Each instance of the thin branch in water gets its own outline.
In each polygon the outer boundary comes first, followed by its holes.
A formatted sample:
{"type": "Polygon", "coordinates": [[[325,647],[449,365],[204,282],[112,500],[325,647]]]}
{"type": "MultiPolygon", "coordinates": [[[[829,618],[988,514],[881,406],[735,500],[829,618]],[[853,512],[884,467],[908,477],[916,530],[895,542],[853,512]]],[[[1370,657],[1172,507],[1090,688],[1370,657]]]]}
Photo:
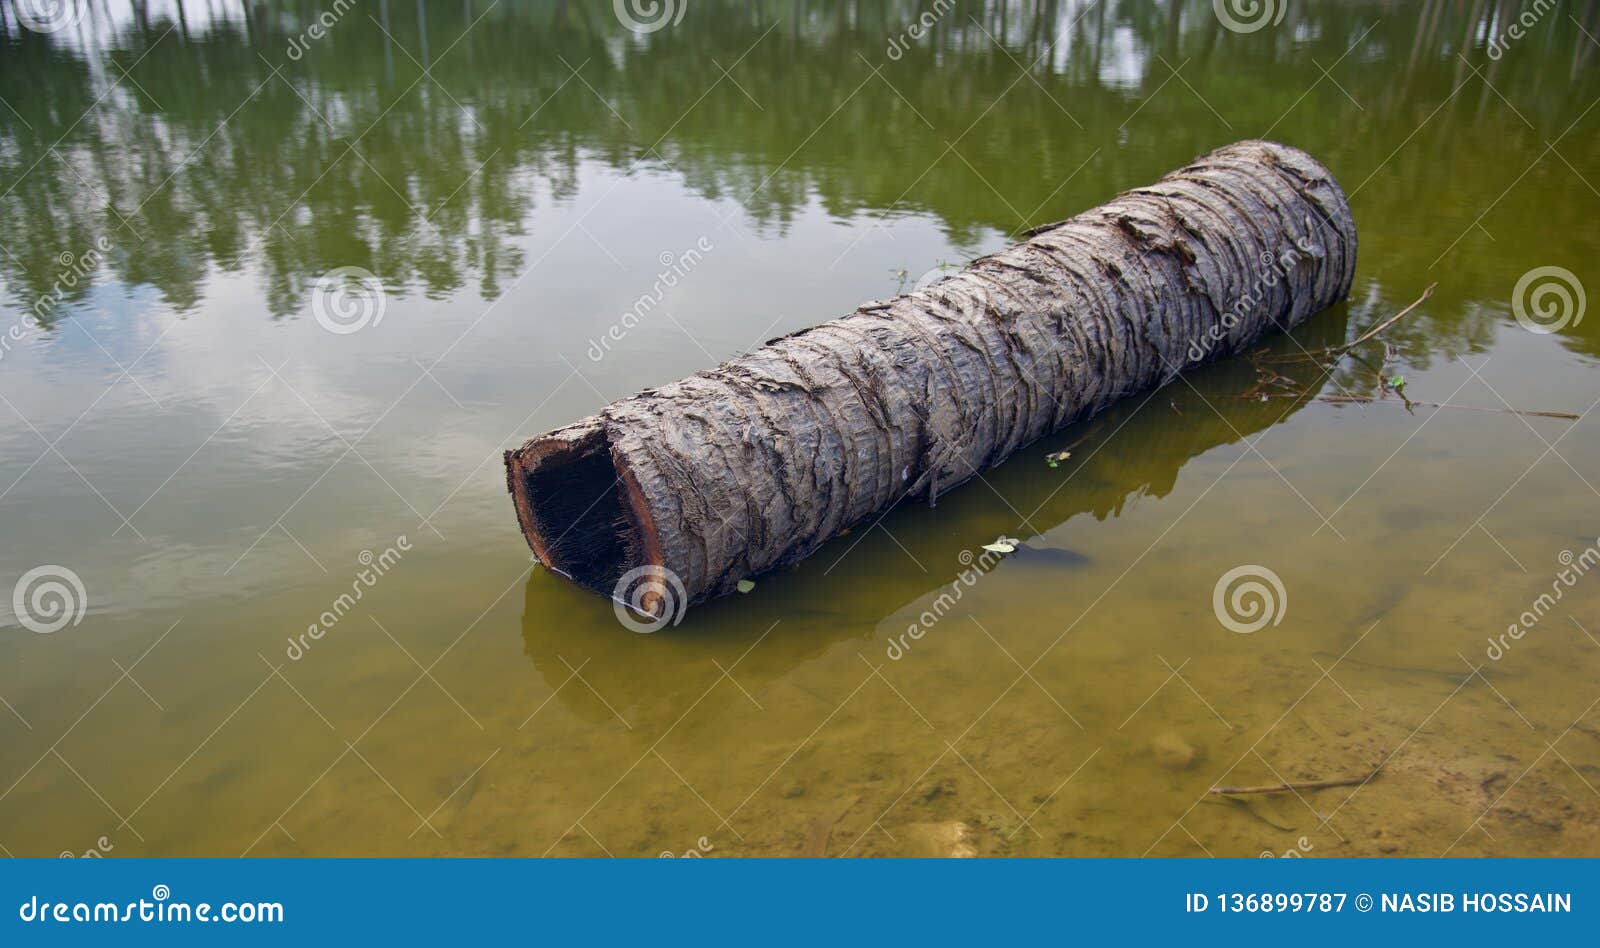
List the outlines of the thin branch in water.
{"type": "Polygon", "coordinates": [[[1418,298],[1395,315],[1373,329],[1363,334],[1353,341],[1341,347],[1337,347],[1329,351],[1340,353],[1348,351],[1375,337],[1406,316],[1429,298],[1438,284],[1436,282],[1429,285],[1418,298]]]}
{"type": "MultiPolygon", "coordinates": [[[[1540,417],[1574,421],[1580,420],[1582,416],[1578,413],[1563,411],[1531,410],[1407,400],[1402,407],[1422,407],[1445,408],[1499,414],[1509,414],[1530,417],[1540,417]]],[[[1386,404],[1403,405],[1394,399],[1367,396],[1334,394],[1315,396],[1309,400],[1333,404],[1386,404]]],[[[1304,396],[1292,394],[1257,393],[1231,396],[1238,399],[1253,400],[1271,398],[1299,398],[1304,396]]]]}
{"type": "Polygon", "coordinates": [[[1209,790],[1208,794],[1225,796],[1230,795],[1257,794],[1323,789],[1337,787],[1363,785],[1376,777],[1382,769],[1382,763],[1364,775],[1342,778],[1281,783],[1268,785],[1232,787],[1214,787],[1209,790]]]}
{"type": "Polygon", "coordinates": [[[1292,363],[1333,359],[1346,355],[1355,348],[1373,339],[1410,314],[1431,296],[1438,284],[1435,282],[1427,287],[1418,298],[1394,315],[1350,342],[1340,345],[1288,354],[1263,356],[1260,361],[1271,363],[1292,363]]]}

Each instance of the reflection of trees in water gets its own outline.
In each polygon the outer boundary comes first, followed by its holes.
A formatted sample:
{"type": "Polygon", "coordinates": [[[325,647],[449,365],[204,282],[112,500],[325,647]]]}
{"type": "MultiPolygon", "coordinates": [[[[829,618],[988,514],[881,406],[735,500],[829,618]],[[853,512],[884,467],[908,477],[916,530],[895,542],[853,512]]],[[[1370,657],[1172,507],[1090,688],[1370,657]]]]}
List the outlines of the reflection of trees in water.
{"type": "MultiPolygon", "coordinates": [[[[335,266],[365,266],[389,282],[443,295],[475,281],[489,297],[524,264],[514,242],[542,184],[556,200],[575,192],[580,159],[623,168],[666,165],[702,194],[734,196],[758,223],[781,227],[813,194],[834,214],[917,212],[936,214],[962,244],[991,227],[1009,231],[1075,210],[1070,195],[1102,195],[1157,177],[1177,158],[1258,133],[1287,106],[1286,90],[1313,89],[1271,132],[1307,148],[1355,183],[1382,164],[1361,195],[1364,215],[1414,215],[1447,178],[1452,192],[1492,197],[1579,109],[1585,94],[1570,81],[1593,55],[1575,21],[1600,22],[1593,0],[1560,4],[1526,40],[1538,55],[1486,56],[1487,39],[1519,6],[1509,0],[1428,0],[1408,10],[1361,2],[1290,3],[1282,25],[1244,36],[1222,29],[1207,0],[1174,3],[956,0],[927,35],[891,58],[888,44],[933,5],[902,0],[838,4],[798,0],[698,0],[680,25],[637,37],[620,27],[607,4],[481,2],[419,4],[358,3],[297,61],[288,46],[325,8],[313,2],[254,4],[249,16],[204,27],[140,15],[119,29],[103,63],[56,39],[5,26],[4,94],[18,114],[0,111],[0,241],[12,252],[0,266],[24,303],[50,287],[58,255],[112,232],[121,280],[156,286],[175,307],[194,304],[210,266],[229,271],[259,263],[274,314],[297,309],[315,276],[335,266]],[[1360,39],[1352,59],[1378,67],[1336,69],[1339,87],[1320,75],[1360,39]],[[1428,132],[1389,156],[1427,118],[1428,132]],[[1517,106],[1516,114],[1472,70],[1517,106]],[[420,73],[426,56],[437,84],[420,73]]],[[[1581,223],[1578,205],[1515,207],[1531,232],[1581,223]]],[[[1392,248],[1381,269],[1396,273],[1426,270],[1438,248],[1414,243],[1392,248]]]]}

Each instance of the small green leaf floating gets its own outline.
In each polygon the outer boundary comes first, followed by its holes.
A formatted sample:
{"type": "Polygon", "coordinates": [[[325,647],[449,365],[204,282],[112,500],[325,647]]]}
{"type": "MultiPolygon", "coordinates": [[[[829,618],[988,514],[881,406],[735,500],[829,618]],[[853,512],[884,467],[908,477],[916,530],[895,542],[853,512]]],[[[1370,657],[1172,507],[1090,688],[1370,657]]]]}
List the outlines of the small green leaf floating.
{"type": "Polygon", "coordinates": [[[735,584],[739,593],[748,593],[752,591],[756,585],[754,581],[747,579],[742,579],[735,584]]]}

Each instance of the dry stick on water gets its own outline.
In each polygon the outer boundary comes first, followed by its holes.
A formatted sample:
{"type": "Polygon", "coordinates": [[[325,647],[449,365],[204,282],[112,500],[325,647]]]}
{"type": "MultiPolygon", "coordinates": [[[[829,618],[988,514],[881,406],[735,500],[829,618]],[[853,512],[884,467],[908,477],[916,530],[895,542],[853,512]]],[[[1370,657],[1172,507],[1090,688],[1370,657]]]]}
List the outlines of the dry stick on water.
{"type": "MultiPolygon", "coordinates": [[[[1452,403],[1438,403],[1419,401],[1409,401],[1408,404],[1414,406],[1458,409],[1493,413],[1552,418],[1575,421],[1582,417],[1577,413],[1562,411],[1534,410],[1464,405],[1452,403]]],[[[1348,403],[1369,404],[1383,401],[1375,398],[1358,396],[1331,395],[1321,396],[1316,400],[1332,403],[1348,403]]]]}
{"type": "Polygon", "coordinates": [[[1437,286],[1436,281],[1425,289],[1419,298],[1400,311],[1394,316],[1345,345],[1327,350],[1332,353],[1342,354],[1372,339],[1406,316],[1430,297],[1437,286]]]}
{"type": "MultiPolygon", "coordinates": [[[[1542,417],[1573,421],[1579,420],[1582,416],[1574,412],[1504,408],[1409,400],[1407,404],[1414,407],[1427,407],[1455,409],[1498,414],[1509,414],[1533,417],[1542,417]]],[[[1333,404],[1389,404],[1402,405],[1398,401],[1370,396],[1348,395],[1323,395],[1311,400],[1333,404]]],[[[1233,397],[1242,399],[1297,398],[1302,396],[1290,393],[1248,393],[1233,397]]]]}
{"type": "MultiPolygon", "coordinates": [[[[1261,391],[1268,385],[1286,389],[1293,381],[1264,365],[1315,362],[1348,356],[1372,367],[1353,352],[1355,348],[1374,339],[1411,313],[1431,296],[1438,283],[1428,286],[1418,298],[1394,315],[1346,344],[1295,353],[1272,356],[1258,352],[1254,358],[1259,376],[1256,384],[1242,394],[1234,397],[1243,399],[1302,398],[1305,393],[1261,391]]],[[[1417,407],[1445,408],[1532,417],[1543,417],[1574,421],[1580,420],[1581,415],[1571,412],[1487,407],[1411,400],[1398,386],[1393,389],[1408,410],[1417,407]]],[[[1312,400],[1332,404],[1402,404],[1386,397],[1348,394],[1314,396],[1312,400]]],[[[1383,396],[1391,390],[1382,371],[1375,370],[1383,396]]]]}
{"type": "Polygon", "coordinates": [[[1261,361],[1270,362],[1300,362],[1314,360],[1321,356],[1343,356],[1358,346],[1374,338],[1407,316],[1430,297],[1438,284],[1436,282],[1429,285],[1418,298],[1390,318],[1359,336],[1351,342],[1341,345],[1265,358],[1261,361]]]}

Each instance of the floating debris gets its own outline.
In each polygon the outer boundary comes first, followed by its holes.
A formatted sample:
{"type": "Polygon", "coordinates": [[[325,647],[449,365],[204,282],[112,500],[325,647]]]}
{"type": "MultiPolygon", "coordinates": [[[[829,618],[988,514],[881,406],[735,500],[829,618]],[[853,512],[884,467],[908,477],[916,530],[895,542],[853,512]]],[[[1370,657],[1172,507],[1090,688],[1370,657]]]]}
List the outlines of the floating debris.
{"type": "Polygon", "coordinates": [[[1015,538],[1000,536],[994,541],[982,546],[983,550],[1003,554],[1012,554],[1021,546],[1021,541],[1015,538]]]}

